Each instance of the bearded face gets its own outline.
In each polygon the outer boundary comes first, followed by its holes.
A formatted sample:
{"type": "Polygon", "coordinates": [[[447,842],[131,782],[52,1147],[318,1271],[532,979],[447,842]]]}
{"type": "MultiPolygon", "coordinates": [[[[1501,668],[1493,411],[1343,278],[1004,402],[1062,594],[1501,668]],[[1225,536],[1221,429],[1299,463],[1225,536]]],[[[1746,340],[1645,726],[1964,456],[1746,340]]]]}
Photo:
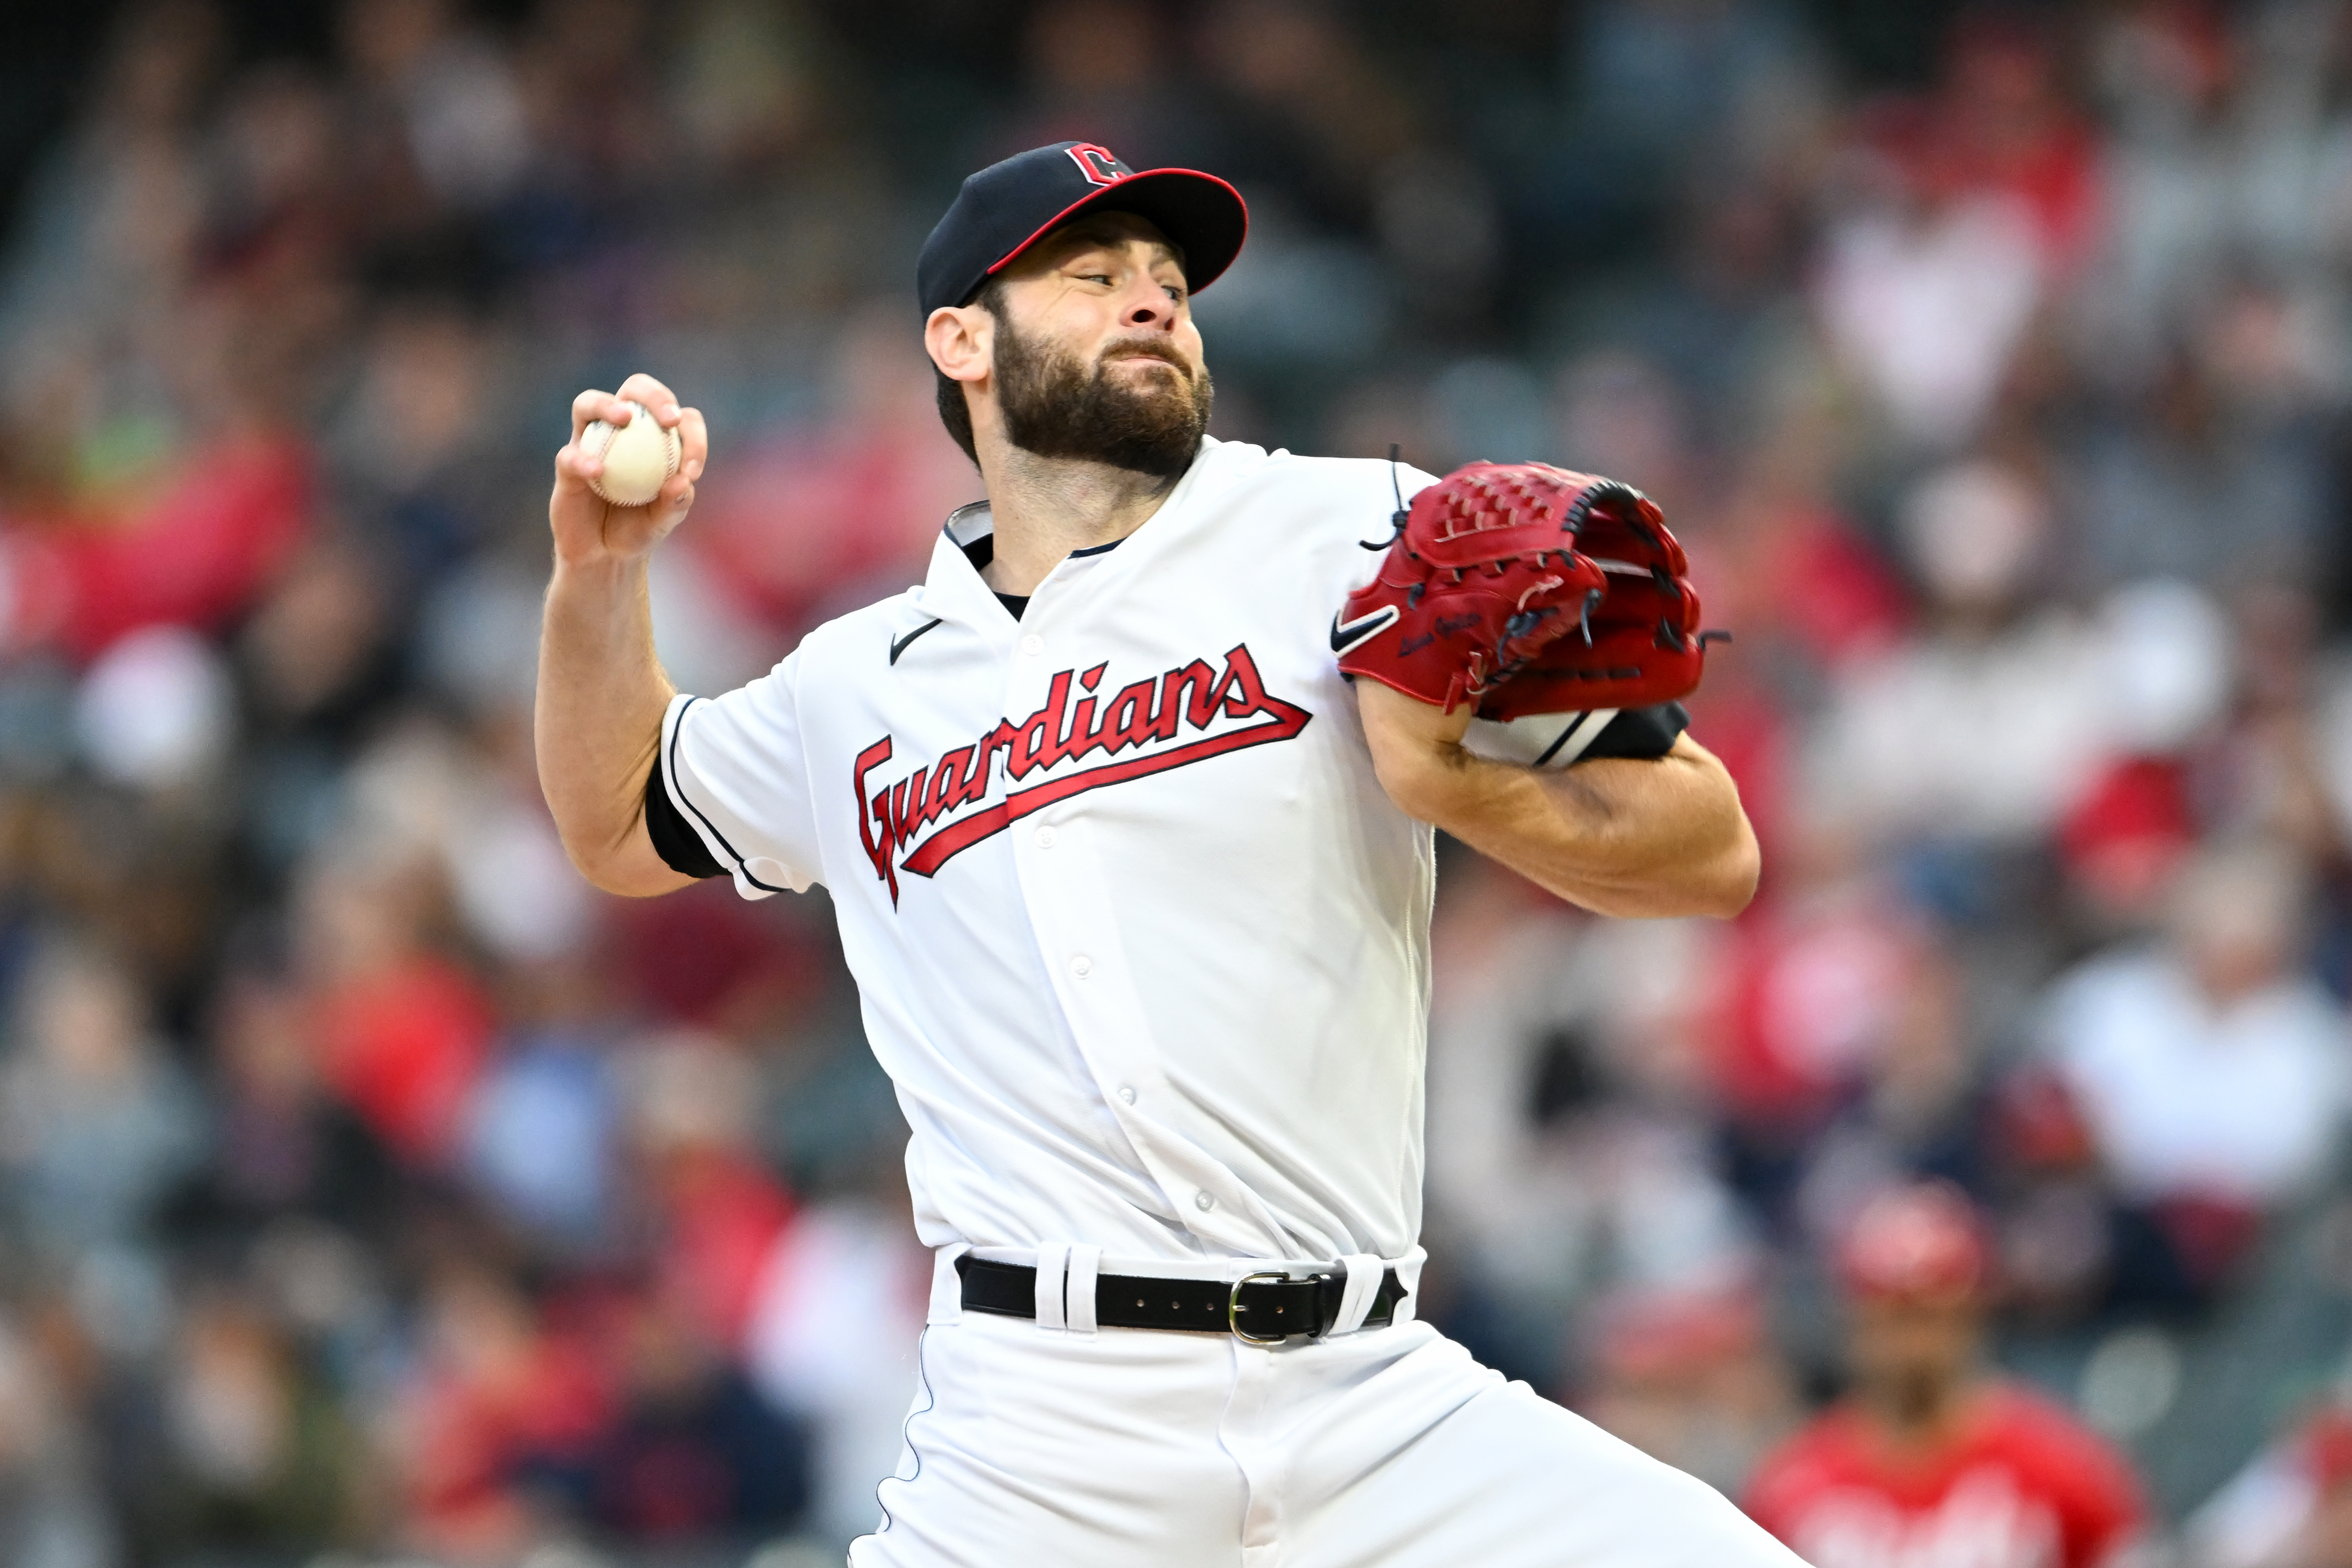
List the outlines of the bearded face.
{"type": "Polygon", "coordinates": [[[1045,457],[1087,460],[1164,478],[1177,477],[1191,465],[1209,423],[1213,386],[1204,370],[1197,377],[1167,342],[1139,336],[1114,340],[1090,363],[1045,337],[1025,334],[1000,314],[994,337],[994,374],[1007,437],[1013,445],[1045,457]],[[1139,361],[1140,369],[1112,373],[1113,365],[1139,361]]]}

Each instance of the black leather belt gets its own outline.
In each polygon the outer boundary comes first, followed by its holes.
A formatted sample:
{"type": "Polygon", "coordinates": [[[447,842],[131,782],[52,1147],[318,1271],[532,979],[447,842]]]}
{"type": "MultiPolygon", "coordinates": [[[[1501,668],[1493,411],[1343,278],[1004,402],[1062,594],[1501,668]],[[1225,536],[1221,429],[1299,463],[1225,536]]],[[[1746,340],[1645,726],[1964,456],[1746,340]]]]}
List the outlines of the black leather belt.
{"type": "MultiPolygon", "coordinates": [[[[1098,1326],[1233,1333],[1248,1343],[1271,1344],[1296,1335],[1320,1338],[1336,1323],[1346,1289],[1345,1271],[1331,1270],[1296,1280],[1278,1272],[1255,1273],[1237,1281],[1176,1280],[1099,1274],[1096,1281],[1096,1320],[1098,1326]]],[[[1035,1318],[1035,1268],[982,1260],[967,1254],[955,1259],[965,1309],[1029,1319],[1035,1318]]],[[[1388,1326],[1406,1291],[1393,1269],[1386,1269],[1364,1322],[1365,1327],[1388,1326]]]]}

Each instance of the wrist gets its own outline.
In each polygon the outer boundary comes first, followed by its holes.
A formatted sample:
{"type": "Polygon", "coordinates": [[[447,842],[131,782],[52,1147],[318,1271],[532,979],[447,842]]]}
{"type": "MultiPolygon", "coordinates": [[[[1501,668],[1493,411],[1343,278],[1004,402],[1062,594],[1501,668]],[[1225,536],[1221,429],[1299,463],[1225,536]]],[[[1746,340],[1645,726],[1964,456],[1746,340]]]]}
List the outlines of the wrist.
{"type": "Polygon", "coordinates": [[[637,591],[646,581],[649,556],[646,554],[625,557],[602,550],[581,558],[567,557],[560,549],[555,554],[551,592],[564,592],[588,596],[626,597],[637,591]]]}

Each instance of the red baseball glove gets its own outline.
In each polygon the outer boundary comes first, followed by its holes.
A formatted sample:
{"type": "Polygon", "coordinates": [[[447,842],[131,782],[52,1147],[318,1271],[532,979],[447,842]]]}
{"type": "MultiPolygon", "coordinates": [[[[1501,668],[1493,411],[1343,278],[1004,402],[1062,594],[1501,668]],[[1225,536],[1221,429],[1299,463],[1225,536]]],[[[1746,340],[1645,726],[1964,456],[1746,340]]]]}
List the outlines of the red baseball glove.
{"type": "Polygon", "coordinates": [[[1503,465],[1475,462],[1420,492],[1403,515],[1375,580],[1349,595],[1330,632],[1343,672],[1372,679],[1450,712],[1462,700],[1478,701],[1560,638],[1578,630],[1581,612],[1605,596],[1602,569],[1576,553],[1577,534],[1599,482],[1535,464],[1503,465]]]}
{"type": "Polygon", "coordinates": [[[1528,664],[1482,697],[1477,712],[1482,719],[1507,720],[1540,714],[1652,706],[1686,695],[1700,684],[1706,643],[1728,638],[1728,632],[1699,631],[1700,602],[1688,577],[1688,561],[1654,502],[1628,486],[1603,480],[1592,481],[1576,545],[1580,556],[1601,569],[1606,589],[1573,635],[1549,641],[1528,664]]]}
{"type": "Polygon", "coordinates": [[[1470,697],[1482,718],[1507,720],[1535,714],[1648,706],[1685,695],[1699,684],[1706,642],[1724,634],[1698,632],[1699,601],[1687,579],[1687,560],[1652,501],[1622,483],[1533,464],[1506,465],[1470,464],[1416,496],[1375,581],[1349,597],[1331,632],[1341,667],[1447,709],[1470,697]]]}

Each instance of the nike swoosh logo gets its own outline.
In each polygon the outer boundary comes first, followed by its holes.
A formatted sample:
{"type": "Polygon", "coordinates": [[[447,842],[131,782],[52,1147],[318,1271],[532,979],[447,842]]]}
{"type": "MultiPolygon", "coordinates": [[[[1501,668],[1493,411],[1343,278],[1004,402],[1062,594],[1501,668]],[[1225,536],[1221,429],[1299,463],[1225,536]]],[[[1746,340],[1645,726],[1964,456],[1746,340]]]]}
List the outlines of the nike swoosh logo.
{"type": "Polygon", "coordinates": [[[1375,634],[1393,624],[1401,618],[1401,612],[1396,605],[1385,605],[1359,620],[1342,624],[1338,612],[1334,614],[1329,633],[1330,647],[1335,654],[1343,655],[1375,634]]]}
{"type": "Polygon", "coordinates": [[[940,618],[934,618],[900,637],[893,640],[890,644],[889,664],[894,666],[908,645],[922,635],[943,622],[940,618]]]}

